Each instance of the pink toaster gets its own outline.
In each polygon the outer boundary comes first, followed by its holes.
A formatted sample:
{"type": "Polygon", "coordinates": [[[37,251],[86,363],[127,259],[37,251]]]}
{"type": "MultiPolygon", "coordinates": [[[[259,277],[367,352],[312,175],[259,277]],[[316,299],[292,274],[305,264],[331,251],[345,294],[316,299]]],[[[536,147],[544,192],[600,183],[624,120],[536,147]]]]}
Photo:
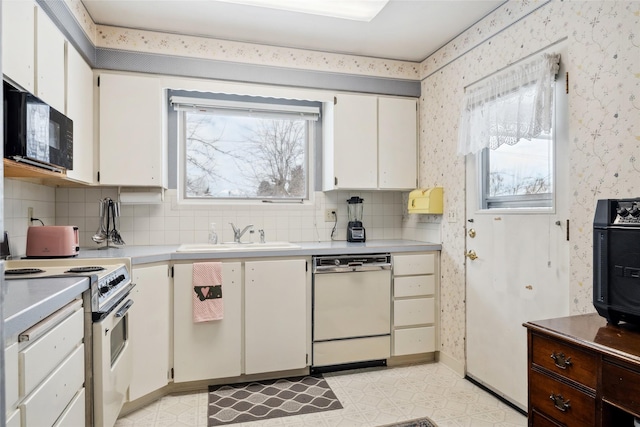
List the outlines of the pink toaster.
{"type": "Polygon", "coordinates": [[[79,255],[79,236],[78,227],[74,226],[30,226],[27,231],[26,254],[26,258],[60,258],[73,257],[79,255]]]}

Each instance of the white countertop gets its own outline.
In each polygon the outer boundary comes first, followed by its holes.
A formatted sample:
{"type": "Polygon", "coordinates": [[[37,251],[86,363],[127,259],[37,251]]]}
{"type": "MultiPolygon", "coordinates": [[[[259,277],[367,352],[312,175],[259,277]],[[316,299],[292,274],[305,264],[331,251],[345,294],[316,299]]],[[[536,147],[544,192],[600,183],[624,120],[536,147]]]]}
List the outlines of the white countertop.
{"type": "Polygon", "coordinates": [[[45,318],[80,296],[85,291],[89,289],[90,281],[89,277],[81,277],[73,276],[66,278],[15,279],[4,281],[5,291],[3,306],[4,324],[4,332],[5,338],[10,338],[19,334],[45,318]]]}

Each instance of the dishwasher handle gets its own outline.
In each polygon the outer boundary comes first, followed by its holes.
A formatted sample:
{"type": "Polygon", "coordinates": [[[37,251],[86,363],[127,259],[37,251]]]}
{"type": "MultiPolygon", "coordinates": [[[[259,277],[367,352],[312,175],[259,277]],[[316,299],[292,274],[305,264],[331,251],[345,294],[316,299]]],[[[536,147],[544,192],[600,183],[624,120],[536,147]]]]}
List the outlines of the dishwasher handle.
{"type": "Polygon", "coordinates": [[[351,263],[344,266],[317,266],[313,269],[315,274],[335,273],[350,273],[357,272],[378,271],[391,270],[391,263],[362,264],[364,263],[351,263]]]}

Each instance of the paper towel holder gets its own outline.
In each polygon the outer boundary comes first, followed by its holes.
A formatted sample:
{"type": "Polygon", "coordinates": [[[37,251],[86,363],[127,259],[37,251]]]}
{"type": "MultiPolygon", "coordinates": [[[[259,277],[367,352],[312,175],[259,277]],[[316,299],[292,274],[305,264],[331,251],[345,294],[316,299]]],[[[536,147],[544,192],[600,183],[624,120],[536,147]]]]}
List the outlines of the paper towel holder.
{"type": "Polygon", "coordinates": [[[443,214],[443,187],[433,187],[431,188],[422,188],[416,189],[410,192],[408,202],[408,213],[423,214],[443,214]]]}

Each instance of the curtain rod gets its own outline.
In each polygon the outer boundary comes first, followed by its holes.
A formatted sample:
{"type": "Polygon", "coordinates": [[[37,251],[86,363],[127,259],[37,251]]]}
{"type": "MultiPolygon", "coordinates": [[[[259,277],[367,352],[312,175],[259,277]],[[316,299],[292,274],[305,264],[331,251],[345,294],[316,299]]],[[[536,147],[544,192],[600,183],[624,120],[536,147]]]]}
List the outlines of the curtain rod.
{"type": "Polygon", "coordinates": [[[504,71],[511,67],[528,60],[534,56],[544,52],[559,44],[560,44],[568,39],[568,37],[564,37],[532,53],[509,64],[487,75],[480,78],[475,81],[464,86],[465,90],[471,86],[472,86],[499,73],[504,71]]]}

